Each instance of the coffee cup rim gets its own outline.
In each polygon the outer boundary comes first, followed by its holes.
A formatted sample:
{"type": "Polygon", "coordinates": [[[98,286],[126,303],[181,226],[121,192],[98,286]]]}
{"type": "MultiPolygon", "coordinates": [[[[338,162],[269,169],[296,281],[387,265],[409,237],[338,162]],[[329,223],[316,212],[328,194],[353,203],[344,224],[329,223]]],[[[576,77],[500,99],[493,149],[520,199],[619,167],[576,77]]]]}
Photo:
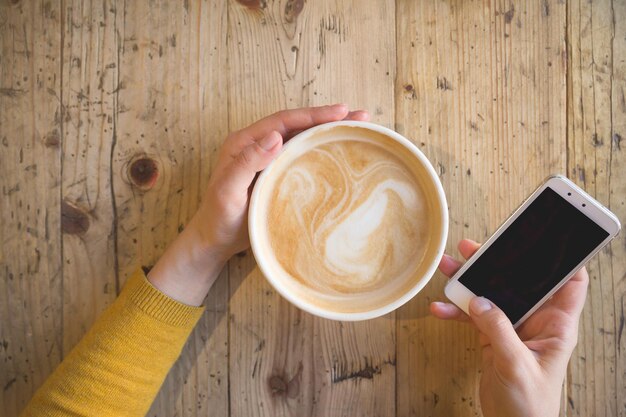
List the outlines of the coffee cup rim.
{"type": "Polygon", "coordinates": [[[444,253],[448,235],[449,221],[447,201],[442,184],[434,168],[426,156],[410,141],[402,135],[384,126],[372,122],[354,121],[338,121],[318,125],[299,133],[286,143],[278,156],[262,171],[258,177],[250,198],[248,217],[248,229],[252,251],[263,276],[281,296],[297,307],[316,316],[339,321],[359,321],[377,318],[393,311],[405,304],[419,293],[427,284],[435,273],[438,265],[444,253]],[[371,310],[356,312],[338,312],[319,307],[299,298],[283,288],[273,277],[271,270],[263,256],[257,256],[261,252],[256,235],[257,225],[255,215],[262,185],[271,174],[273,167],[282,154],[320,131],[336,128],[340,126],[364,128],[385,135],[399,143],[416,157],[428,173],[431,180],[434,184],[441,209],[442,231],[435,256],[421,279],[406,292],[399,297],[381,307],[371,310]]]}

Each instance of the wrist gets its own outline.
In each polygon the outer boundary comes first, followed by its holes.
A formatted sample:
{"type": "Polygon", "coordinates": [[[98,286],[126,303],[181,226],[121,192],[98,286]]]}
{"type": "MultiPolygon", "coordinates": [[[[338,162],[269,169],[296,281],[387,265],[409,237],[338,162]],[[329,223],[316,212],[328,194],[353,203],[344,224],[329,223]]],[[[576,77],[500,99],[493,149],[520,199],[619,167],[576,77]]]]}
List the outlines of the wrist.
{"type": "Polygon", "coordinates": [[[197,228],[191,222],[168,248],[148,274],[148,280],[158,289],[165,294],[178,301],[190,305],[200,305],[228,260],[228,256],[220,248],[212,242],[207,240],[197,228]]]}
{"type": "Polygon", "coordinates": [[[181,233],[178,238],[184,242],[188,252],[188,260],[189,266],[200,271],[205,270],[213,264],[219,264],[223,266],[232,255],[225,246],[220,244],[210,231],[210,226],[195,215],[181,233]]]}

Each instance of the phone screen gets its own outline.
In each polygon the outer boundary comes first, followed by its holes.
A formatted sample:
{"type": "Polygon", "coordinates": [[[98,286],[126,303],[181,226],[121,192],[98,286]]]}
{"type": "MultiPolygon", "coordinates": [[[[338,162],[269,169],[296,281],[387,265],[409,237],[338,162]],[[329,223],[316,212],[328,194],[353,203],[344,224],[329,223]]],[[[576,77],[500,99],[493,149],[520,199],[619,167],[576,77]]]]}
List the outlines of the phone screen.
{"type": "Polygon", "coordinates": [[[514,324],[518,321],[596,247],[608,237],[609,233],[602,228],[548,186],[462,275],[458,280],[476,295],[486,297],[500,307],[514,324]]]}

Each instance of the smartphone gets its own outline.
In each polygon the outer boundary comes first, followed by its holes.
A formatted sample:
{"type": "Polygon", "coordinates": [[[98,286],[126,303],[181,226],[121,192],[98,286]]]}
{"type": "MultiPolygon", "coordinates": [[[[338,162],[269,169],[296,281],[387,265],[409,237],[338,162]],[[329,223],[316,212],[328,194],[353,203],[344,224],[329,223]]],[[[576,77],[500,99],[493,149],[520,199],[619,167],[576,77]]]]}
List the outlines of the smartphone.
{"type": "Polygon", "coordinates": [[[502,310],[516,327],[522,323],[547,300],[592,257],[618,234],[621,226],[616,216],[566,177],[557,175],[550,177],[535,191],[520,206],[460,269],[445,286],[445,294],[455,304],[467,313],[470,300],[475,296],[485,296],[502,310]]]}

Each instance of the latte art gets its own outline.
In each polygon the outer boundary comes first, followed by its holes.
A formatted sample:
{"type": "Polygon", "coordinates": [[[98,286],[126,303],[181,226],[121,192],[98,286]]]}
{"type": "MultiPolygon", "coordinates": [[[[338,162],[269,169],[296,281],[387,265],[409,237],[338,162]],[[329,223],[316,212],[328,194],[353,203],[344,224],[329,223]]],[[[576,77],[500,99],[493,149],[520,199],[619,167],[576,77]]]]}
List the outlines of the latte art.
{"type": "Polygon", "coordinates": [[[393,131],[371,123],[352,121],[340,121],[317,126],[294,137],[270,166],[259,176],[251,196],[248,221],[251,245],[260,270],[276,290],[290,302],[310,313],[334,320],[362,320],[381,316],[404,304],[424,287],[432,276],[444,250],[448,224],[446,199],[437,174],[426,157],[405,138],[393,131]]]}
{"type": "Polygon", "coordinates": [[[293,160],[273,185],[267,213],[267,229],[274,256],[285,271],[304,285],[323,293],[348,294],[371,292],[383,287],[391,280],[404,280],[420,266],[429,243],[430,227],[428,220],[428,207],[424,193],[414,174],[392,151],[365,140],[346,139],[319,144],[293,160]]]}

